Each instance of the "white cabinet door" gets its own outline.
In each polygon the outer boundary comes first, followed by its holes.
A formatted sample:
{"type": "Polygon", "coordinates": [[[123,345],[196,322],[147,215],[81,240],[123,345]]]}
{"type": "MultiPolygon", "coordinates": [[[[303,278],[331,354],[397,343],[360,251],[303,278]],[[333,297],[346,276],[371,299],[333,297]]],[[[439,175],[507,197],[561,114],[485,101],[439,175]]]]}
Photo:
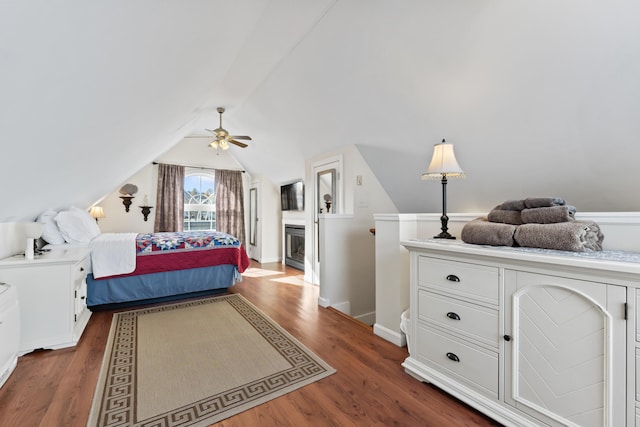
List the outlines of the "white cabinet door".
{"type": "Polygon", "coordinates": [[[625,318],[626,288],[607,284],[534,273],[505,270],[505,401],[523,411],[552,425],[599,426],[625,426],[626,323],[625,318]]]}

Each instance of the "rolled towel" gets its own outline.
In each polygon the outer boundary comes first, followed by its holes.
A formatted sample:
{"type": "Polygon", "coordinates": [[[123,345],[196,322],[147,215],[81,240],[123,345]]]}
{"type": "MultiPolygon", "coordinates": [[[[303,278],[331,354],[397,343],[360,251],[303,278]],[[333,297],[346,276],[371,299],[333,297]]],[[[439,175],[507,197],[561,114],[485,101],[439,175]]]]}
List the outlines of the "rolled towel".
{"type": "Polygon", "coordinates": [[[565,205],[563,206],[555,206],[525,209],[521,213],[521,219],[522,223],[531,223],[546,224],[563,222],[574,221],[575,219],[576,208],[571,205],[565,205]]]}
{"type": "Polygon", "coordinates": [[[521,216],[521,212],[516,210],[510,210],[496,209],[499,207],[496,207],[488,213],[487,217],[489,222],[519,225],[523,223],[521,216]]]}
{"type": "Polygon", "coordinates": [[[531,223],[518,226],[513,237],[519,246],[539,248],[552,249],[579,252],[588,252],[601,251],[604,237],[599,227],[595,222],[589,221],[576,221],[548,224],[537,224],[531,223]]]}
{"type": "Polygon", "coordinates": [[[519,199],[521,200],[507,200],[497,207],[496,206],[497,209],[513,211],[520,211],[526,208],[524,201],[525,200],[519,199]]]}
{"type": "Polygon", "coordinates": [[[487,217],[479,217],[465,224],[461,232],[461,239],[466,243],[496,246],[515,246],[514,234],[518,226],[509,224],[497,223],[489,222],[487,217]]]}
{"type": "Polygon", "coordinates": [[[524,203],[526,208],[536,208],[543,207],[558,206],[565,205],[566,201],[562,198],[550,197],[529,197],[524,199],[524,203]]]}

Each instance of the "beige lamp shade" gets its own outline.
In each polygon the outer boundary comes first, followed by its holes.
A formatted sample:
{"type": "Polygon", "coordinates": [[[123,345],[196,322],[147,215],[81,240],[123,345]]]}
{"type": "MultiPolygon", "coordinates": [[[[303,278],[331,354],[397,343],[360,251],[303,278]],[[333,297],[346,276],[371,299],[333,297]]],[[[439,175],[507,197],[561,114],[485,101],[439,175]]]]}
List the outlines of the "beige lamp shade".
{"type": "Polygon", "coordinates": [[[31,222],[25,223],[23,227],[24,233],[27,238],[36,239],[42,236],[44,228],[45,223],[35,222],[31,222]]]}
{"type": "Polygon", "coordinates": [[[94,206],[90,208],[89,212],[90,216],[97,220],[97,219],[105,217],[104,212],[102,207],[98,206],[94,206]]]}
{"type": "Polygon", "coordinates": [[[432,158],[427,171],[422,175],[422,179],[434,179],[441,178],[443,175],[449,177],[464,177],[464,173],[457,161],[455,157],[453,144],[447,143],[443,138],[442,143],[434,145],[433,157],[432,158]]]}

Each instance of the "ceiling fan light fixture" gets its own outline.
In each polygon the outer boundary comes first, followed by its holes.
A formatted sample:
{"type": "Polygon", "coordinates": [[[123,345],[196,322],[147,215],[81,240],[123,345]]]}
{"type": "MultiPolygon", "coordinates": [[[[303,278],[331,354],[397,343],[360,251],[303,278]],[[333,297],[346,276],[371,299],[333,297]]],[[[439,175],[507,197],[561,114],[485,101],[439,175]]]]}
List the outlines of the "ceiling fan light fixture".
{"type": "Polygon", "coordinates": [[[244,135],[238,136],[232,136],[227,130],[222,127],[222,114],[226,110],[222,107],[218,107],[217,110],[220,116],[219,120],[219,124],[218,128],[214,129],[204,129],[208,132],[212,134],[215,139],[209,143],[209,147],[216,149],[220,148],[224,150],[228,150],[230,148],[230,144],[233,144],[237,146],[245,149],[248,145],[242,142],[237,141],[236,139],[247,140],[252,140],[252,138],[248,136],[244,135]]]}

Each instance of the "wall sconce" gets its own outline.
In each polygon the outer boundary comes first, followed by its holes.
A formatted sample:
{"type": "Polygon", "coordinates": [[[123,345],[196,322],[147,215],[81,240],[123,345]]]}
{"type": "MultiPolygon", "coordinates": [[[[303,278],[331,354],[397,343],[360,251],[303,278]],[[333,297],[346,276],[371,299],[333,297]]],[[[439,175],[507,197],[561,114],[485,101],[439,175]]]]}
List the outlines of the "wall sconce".
{"type": "Polygon", "coordinates": [[[148,217],[153,206],[140,206],[144,219],[145,223],[148,219],[148,217]]]}
{"type": "Polygon", "coordinates": [[[130,195],[124,195],[119,197],[123,200],[123,204],[125,207],[125,211],[128,212],[129,212],[131,204],[132,204],[132,200],[134,197],[130,195]]]}
{"type": "Polygon", "coordinates": [[[97,224],[99,218],[103,218],[105,217],[104,212],[102,207],[98,206],[94,206],[90,208],[89,212],[90,216],[94,218],[96,221],[97,224]]]}
{"type": "Polygon", "coordinates": [[[455,239],[455,237],[448,233],[448,218],[446,214],[446,186],[448,177],[464,177],[464,172],[458,164],[454,153],[453,144],[446,143],[444,138],[441,144],[434,144],[434,150],[432,159],[427,171],[422,175],[422,179],[434,179],[441,178],[442,188],[442,205],[441,228],[442,232],[433,238],[438,238],[455,239]]]}

